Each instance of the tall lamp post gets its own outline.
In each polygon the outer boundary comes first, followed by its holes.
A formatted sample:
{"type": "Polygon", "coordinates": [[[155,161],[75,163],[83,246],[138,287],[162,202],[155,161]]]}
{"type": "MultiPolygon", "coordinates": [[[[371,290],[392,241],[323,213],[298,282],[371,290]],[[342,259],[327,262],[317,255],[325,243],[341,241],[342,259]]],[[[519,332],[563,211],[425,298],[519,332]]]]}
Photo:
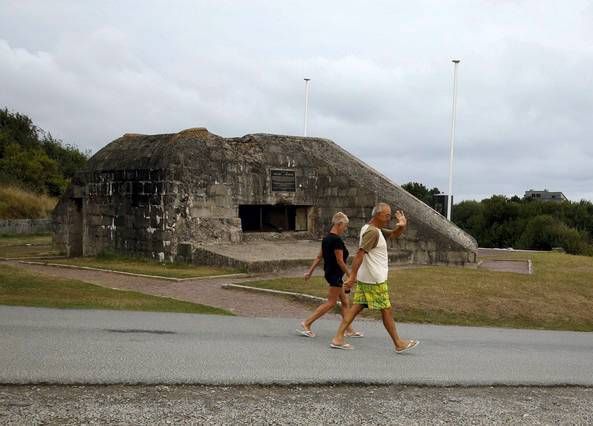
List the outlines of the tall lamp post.
{"type": "Polygon", "coordinates": [[[450,140],[449,176],[448,190],[447,205],[447,218],[450,222],[451,218],[452,196],[453,159],[454,150],[455,128],[456,115],[457,103],[457,79],[458,65],[461,61],[457,59],[452,60],[454,65],[453,80],[453,90],[452,113],[450,140]]]}
{"type": "Polygon", "coordinates": [[[304,122],[304,129],[303,133],[306,138],[308,131],[308,114],[309,92],[309,84],[311,79],[309,78],[304,78],[305,84],[305,101],[304,122]]]}

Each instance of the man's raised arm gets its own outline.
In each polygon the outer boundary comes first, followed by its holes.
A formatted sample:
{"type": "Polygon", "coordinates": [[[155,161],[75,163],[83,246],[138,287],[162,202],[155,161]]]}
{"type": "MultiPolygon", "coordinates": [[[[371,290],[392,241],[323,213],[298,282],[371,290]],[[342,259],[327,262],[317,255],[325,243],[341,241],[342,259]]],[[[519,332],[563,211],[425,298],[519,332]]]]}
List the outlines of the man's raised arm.
{"type": "Polygon", "coordinates": [[[386,229],[382,229],[382,233],[390,239],[395,239],[399,237],[405,230],[407,226],[407,220],[404,214],[400,209],[395,212],[395,216],[397,220],[396,227],[392,230],[386,229]]]}

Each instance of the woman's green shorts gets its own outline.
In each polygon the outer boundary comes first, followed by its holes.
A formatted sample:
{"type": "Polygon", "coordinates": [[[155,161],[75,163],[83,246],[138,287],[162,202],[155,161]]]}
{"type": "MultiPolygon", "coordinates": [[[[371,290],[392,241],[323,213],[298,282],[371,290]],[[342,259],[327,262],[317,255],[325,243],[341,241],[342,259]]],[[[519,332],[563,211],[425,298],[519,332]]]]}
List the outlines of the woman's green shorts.
{"type": "Polygon", "coordinates": [[[378,284],[369,284],[358,281],[353,298],[353,304],[358,304],[363,305],[372,310],[377,310],[386,309],[391,307],[388,284],[385,282],[378,284]]]}

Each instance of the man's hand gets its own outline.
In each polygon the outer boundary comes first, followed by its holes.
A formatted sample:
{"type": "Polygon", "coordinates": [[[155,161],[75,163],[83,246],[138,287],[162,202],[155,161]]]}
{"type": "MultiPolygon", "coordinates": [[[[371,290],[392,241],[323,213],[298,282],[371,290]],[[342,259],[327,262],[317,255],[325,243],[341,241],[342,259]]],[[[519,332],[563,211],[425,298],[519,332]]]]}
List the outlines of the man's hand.
{"type": "Polygon", "coordinates": [[[343,285],[346,290],[350,290],[353,286],[355,281],[355,278],[352,276],[348,276],[347,280],[343,283],[343,285]]]}
{"type": "Polygon", "coordinates": [[[304,275],[304,280],[306,281],[311,277],[312,273],[311,271],[307,271],[304,275]]]}
{"type": "Polygon", "coordinates": [[[395,217],[397,220],[397,224],[395,224],[399,227],[405,227],[407,224],[407,220],[404,214],[401,210],[397,210],[395,213],[395,217]]]}

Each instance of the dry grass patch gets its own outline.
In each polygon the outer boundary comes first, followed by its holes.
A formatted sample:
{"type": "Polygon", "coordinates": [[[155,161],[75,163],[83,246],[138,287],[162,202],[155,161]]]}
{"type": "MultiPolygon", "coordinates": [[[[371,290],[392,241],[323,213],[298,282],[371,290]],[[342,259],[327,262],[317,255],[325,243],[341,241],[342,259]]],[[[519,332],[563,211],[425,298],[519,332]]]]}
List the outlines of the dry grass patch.
{"type": "Polygon", "coordinates": [[[565,276],[568,272],[548,271],[537,259],[535,262],[542,270],[532,275],[439,267],[396,271],[391,274],[391,291],[398,318],[406,321],[464,325],[472,325],[593,331],[593,273],[583,273],[583,276],[565,276]]]}
{"type": "Polygon", "coordinates": [[[57,203],[57,199],[43,194],[39,194],[24,190],[14,186],[2,186],[0,189],[0,219],[39,219],[49,217],[57,203]]]}
{"type": "MultiPolygon", "coordinates": [[[[593,331],[593,258],[555,253],[513,253],[509,256],[505,253],[505,260],[521,260],[532,259],[535,273],[531,275],[449,267],[428,267],[392,270],[390,274],[391,297],[395,307],[394,311],[397,321],[444,324],[589,331],[593,331]]],[[[300,279],[279,279],[249,284],[261,287],[301,292],[324,297],[327,293],[327,287],[322,278],[316,278],[307,283],[300,279]]]]}

